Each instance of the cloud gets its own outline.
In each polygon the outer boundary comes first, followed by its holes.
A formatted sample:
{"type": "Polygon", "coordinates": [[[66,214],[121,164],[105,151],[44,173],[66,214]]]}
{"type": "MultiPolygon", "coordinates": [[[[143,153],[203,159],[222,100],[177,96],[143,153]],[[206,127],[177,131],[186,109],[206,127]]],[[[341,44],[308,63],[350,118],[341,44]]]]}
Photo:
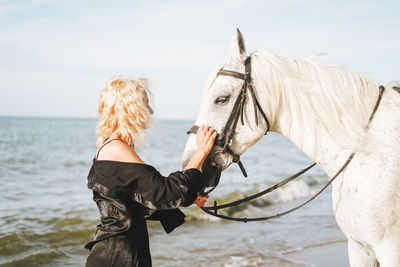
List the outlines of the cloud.
{"type": "MultiPolygon", "coordinates": [[[[165,117],[178,116],[193,118],[195,114],[194,107],[209,71],[227,54],[236,25],[243,31],[249,53],[258,49],[268,50],[280,55],[301,58],[320,52],[327,52],[331,56],[323,57],[322,62],[343,64],[368,73],[384,81],[398,73],[400,36],[394,29],[400,28],[400,19],[395,13],[397,2],[388,2],[384,5],[363,2],[301,1],[258,1],[254,0],[196,1],[131,1],[99,2],[74,0],[66,1],[40,1],[4,1],[0,2],[0,75],[11,77],[1,82],[0,89],[9,88],[23,92],[29,90],[46,90],[53,101],[61,103],[63,99],[53,95],[53,91],[82,90],[85,99],[97,99],[98,90],[106,80],[117,74],[143,75],[149,77],[154,88],[160,111],[165,117]],[[174,107],[163,101],[173,94],[180,94],[181,107],[174,107]],[[41,79],[57,84],[57,89],[41,85],[41,79]],[[25,74],[25,80],[12,81],[25,74]],[[180,110],[192,110],[180,116],[180,110]],[[35,73],[34,77],[26,73],[35,73]]],[[[13,110],[7,95],[3,93],[0,106],[8,105],[6,110],[13,110]]],[[[87,109],[82,106],[75,109],[87,114],[87,109]]],[[[73,99],[67,94],[64,98],[73,99]]]]}
{"type": "MultiPolygon", "coordinates": [[[[55,66],[60,67],[99,68],[112,66],[127,67],[182,68],[197,65],[207,65],[207,58],[217,56],[215,45],[211,40],[212,36],[201,42],[199,35],[207,36],[202,27],[197,25],[196,21],[204,22],[219,14],[199,15],[200,8],[207,9],[204,5],[196,5],[191,7],[176,5],[172,5],[163,10],[150,11],[150,10],[131,11],[118,8],[100,8],[94,9],[74,21],[65,20],[65,18],[42,18],[21,22],[18,28],[3,32],[0,38],[3,44],[3,54],[16,53],[15,49],[29,51],[33,51],[35,56],[29,57],[33,62],[28,65],[36,64],[39,57],[41,65],[55,66]],[[193,19],[184,27],[176,27],[189,18],[193,19]]],[[[18,62],[11,62],[14,66],[18,62]]]]}
{"type": "Polygon", "coordinates": [[[48,4],[55,1],[49,0],[17,0],[19,1],[11,0],[4,0],[0,1],[0,14],[3,13],[11,12],[21,10],[25,10],[33,8],[39,6],[43,5],[48,4]]]}

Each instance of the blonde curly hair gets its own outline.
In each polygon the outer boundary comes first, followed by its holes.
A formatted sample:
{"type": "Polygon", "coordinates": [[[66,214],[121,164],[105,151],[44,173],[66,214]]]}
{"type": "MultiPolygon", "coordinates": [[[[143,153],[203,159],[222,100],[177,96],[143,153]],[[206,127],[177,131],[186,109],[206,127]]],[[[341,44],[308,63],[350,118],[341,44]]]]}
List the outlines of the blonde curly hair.
{"type": "Polygon", "coordinates": [[[143,138],[143,131],[148,128],[151,120],[152,111],[148,103],[150,91],[149,91],[146,79],[141,78],[134,80],[123,77],[115,77],[106,84],[101,93],[98,111],[98,123],[96,127],[96,133],[98,137],[96,145],[101,146],[110,135],[117,129],[119,129],[118,138],[130,145],[137,144],[141,142],[143,138]]]}

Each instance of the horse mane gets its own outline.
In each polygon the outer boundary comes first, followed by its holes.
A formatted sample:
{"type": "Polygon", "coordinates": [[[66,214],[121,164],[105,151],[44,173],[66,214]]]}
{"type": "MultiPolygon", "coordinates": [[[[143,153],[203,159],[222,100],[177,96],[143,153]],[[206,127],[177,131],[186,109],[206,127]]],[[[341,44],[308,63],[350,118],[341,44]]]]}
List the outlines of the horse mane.
{"type": "MultiPolygon", "coordinates": [[[[268,104],[266,112],[273,118],[283,111],[286,120],[284,125],[275,125],[280,131],[290,133],[296,127],[302,133],[313,134],[316,145],[314,151],[321,146],[319,135],[322,126],[337,144],[344,149],[355,150],[365,149],[366,125],[370,116],[378,95],[378,81],[345,67],[334,65],[324,65],[310,59],[298,60],[279,56],[263,51],[256,51],[252,56],[252,76],[255,84],[265,91],[268,99],[260,99],[268,104]]],[[[293,141],[303,146],[303,137],[304,136],[290,136],[299,139],[293,141]]]]}

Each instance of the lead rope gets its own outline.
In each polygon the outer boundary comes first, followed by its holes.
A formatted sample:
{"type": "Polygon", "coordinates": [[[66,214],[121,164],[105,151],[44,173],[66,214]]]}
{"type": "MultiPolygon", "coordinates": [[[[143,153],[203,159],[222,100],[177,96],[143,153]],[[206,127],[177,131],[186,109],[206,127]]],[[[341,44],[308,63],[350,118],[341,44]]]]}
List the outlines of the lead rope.
{"type": "MultiPolygon", "coordinates": [[[[282,217],[291,213],[301,208],[313,200],[325,190],[345,169],[352,160],[355,154],[354,152],[349,155],[347,160],[339,170],[319,191],[306,201],[299,205],[287,211],[270,216],[250,218],[245,217],[241,218],[234,217],[218,214],[218,210],[238,205],[242,203],[250,201],[273,191],[298,177],[316,165],[316,163],[313,164],[294,175],[271,187],[263,191],[240,200],[232,202],[222,205],[217,205],[217,201],[214,201],[214,206],[202,207],[200,208],[208,214],[222,219],[234,221],[240,221],[245,223],[255,221],[262,221],[269,220],[282,217]]],[[[376,103],[366,126],[366,130],[368,130],[371,122],[373,119],[378,108],[385,89],[385,87],[381,85],[379,88],[379,95],[376,103]]]]}
{"type": "MultiPolygon", "coordinates": [[[[213,216],[228,220],[237,221],[241,221],[245,223],[255,221],[261,221],[268,220],[281,217],[291,213],[301,208],[310,202],[326,189],[347,166],[350,163],[354,156],[353,152],[341,168],[335,175],[335,176],[330,179],[324,187],[313,196],[309,199],[301,204],[285,212],[270,216],[263,217],[249,218],[245,217],[243,218],[239,218],[222,215],[217,213],[219,209],[221,209],[233,206],[228,204],[232,204],[231,203],[224,205],[220,205],[224,208],[219,208],[214,201],[214,207],[202,207],[201,209],[207,213],[213,216]],[[213,212],[209,210],[215,210],[213,212]]],[[[280,187],[278,183],[274,189],[264,193],[260,195],[260,196],[268,193],[280,187]]],[[[314,164],[304,170],[310,169],[316,164],[314,164]]]]}

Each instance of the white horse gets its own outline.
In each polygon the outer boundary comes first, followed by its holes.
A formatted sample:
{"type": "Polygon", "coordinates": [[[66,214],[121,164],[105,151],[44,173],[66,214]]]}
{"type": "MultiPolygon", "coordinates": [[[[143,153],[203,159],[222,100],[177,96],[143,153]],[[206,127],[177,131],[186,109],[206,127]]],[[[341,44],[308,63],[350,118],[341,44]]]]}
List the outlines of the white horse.
{"type": "MultiPolygon", "coordinates": [[[[338,171],[351,153],[356,152],[353,160],[333,183],[332,194],[334,215],[340,228],[348,239],[348,253],[351,266],[372,266],[391,267],[400,266],[400,99],[399,82],[393,82],[387,85],[380,104],[370,126],[366,127],[370,116],[378,98],[379,86],[377,81],[344,67],[320,64],[309,59],[303,60],[292,59],[278,56],[262,51],[251,54],[251,78],[255,94],[270,123],[270,130],[278,133],[289,139],[324,170],[331,177],[338,171]]],[[[247,57],[243,38],[239,31],[234,37],[229,55],[211,74],[201,99],[196,125],[207,124],[212,126],[220,133],[227,121],[244,80],[228,76],[216,76],[217,72],[221,69],[244,73],[245,69],[244,61],[247,57]]],[[[244,125],[238,123],[230,147],[233,152],[240,155],[261,138],[267,129],[266,123],[262,116],[258,116],[258,125],[255,124],[253,100],[247,90],[248,95],[244,108],[244,125]]],[[[196,148],[195,137],[192,133],[189,137],[181,163],[185,166],[196,148]]],[[[232,162],[232,156],[228,153],[223,153],[214,159],[225,170],[232,162]]]]}

